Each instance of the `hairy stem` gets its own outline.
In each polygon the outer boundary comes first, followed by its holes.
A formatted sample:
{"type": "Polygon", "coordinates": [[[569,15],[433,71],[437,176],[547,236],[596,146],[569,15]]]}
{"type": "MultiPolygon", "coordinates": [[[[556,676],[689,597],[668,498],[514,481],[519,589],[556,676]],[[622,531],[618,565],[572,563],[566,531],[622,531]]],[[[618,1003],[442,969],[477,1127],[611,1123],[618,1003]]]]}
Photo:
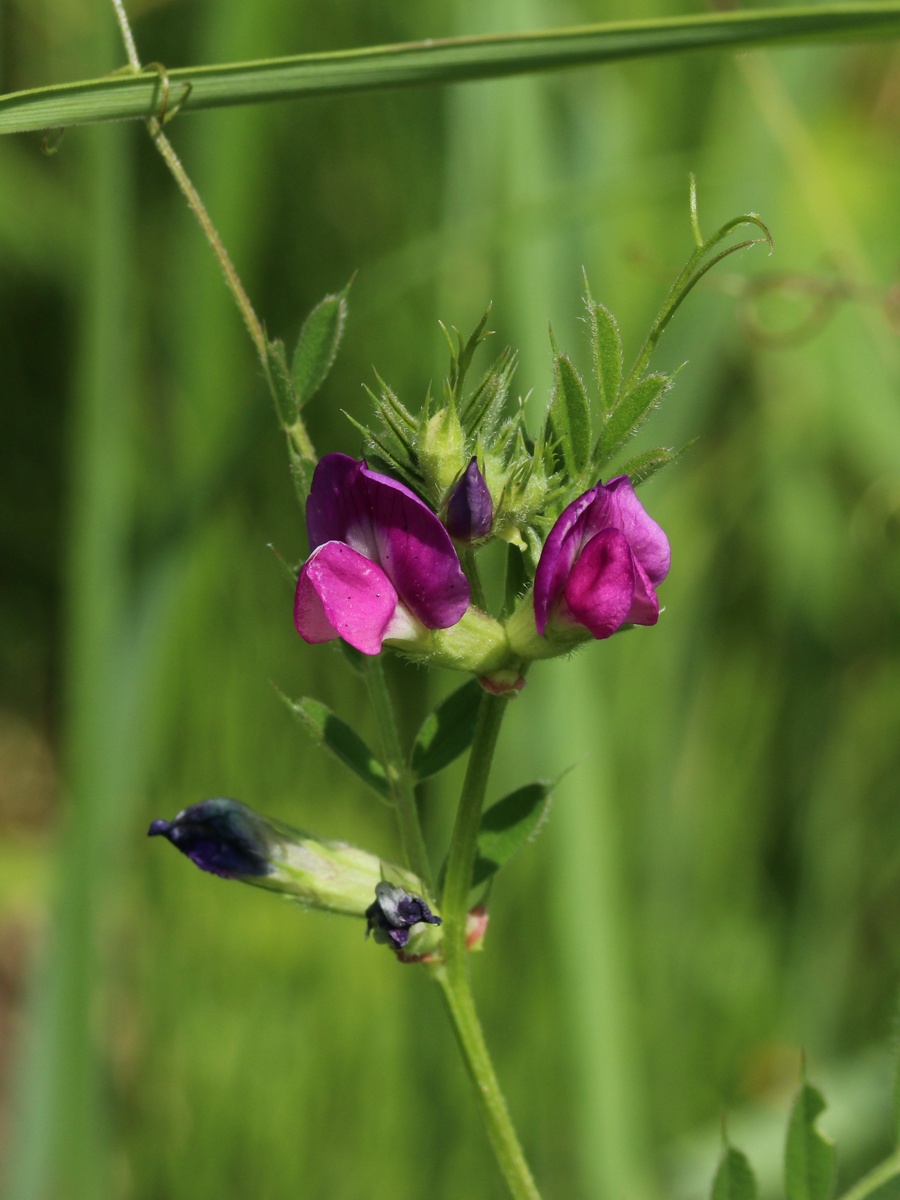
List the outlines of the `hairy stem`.
{"type": "Polygon", "coordinates": [[[414,784],[401,749],[394,708],[380,656],[366,657],[364,672],[380,735],[383,757],[398,821],[406,865],[422,880],[429,892],[428,900],[434,899],[430,865],[419,818],[414,784]]]}
{"type": "Polygon", "coordinates": [[[511,1194],[517,1200],[539,1200],[539,1195],[514,1128],[489,1055],[471,992],[466,956],[466,932],[469,895],[481,816],[490,771],[502,721],[508,702],[506,698],[484,694],[482,700],[449,851],[441,908],[444,925],[445,963],[436,973],[478,1101],[492,1147],[511,1194]]]}

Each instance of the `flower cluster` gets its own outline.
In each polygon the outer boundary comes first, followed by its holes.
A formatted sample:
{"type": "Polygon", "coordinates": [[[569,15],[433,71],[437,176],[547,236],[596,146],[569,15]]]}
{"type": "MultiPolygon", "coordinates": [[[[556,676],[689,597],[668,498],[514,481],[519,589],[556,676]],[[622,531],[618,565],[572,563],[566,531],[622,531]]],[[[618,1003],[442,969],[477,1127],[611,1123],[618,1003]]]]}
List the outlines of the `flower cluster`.
{"type": "Polygon", "coordinates": [[[326,454],[315,470],[306,509],[311,554],[299,572],[293,615],[298,632],[310,644],[341,638],[366,655],[377,655],[386,643],[412,654],[429,652],[435,662],[483,673],[486,682],[518,678],[517,666],[529,659],[565,652],[575,639],[609,637],[624,625],[655,625],[660,611],[656,589],[669,572],[670,548],[663,530],[646,514],[627,475],[594,486],[570,503],[555,522],[540,552],[529,609],[530,635],[508,637],[506,629],[471,605],[471,587],[453,543],[486,538],[491,528],[492,498],[474,457],[452,490],[445,508],[445,523],[408,487],[343,454],[326,454]]]}

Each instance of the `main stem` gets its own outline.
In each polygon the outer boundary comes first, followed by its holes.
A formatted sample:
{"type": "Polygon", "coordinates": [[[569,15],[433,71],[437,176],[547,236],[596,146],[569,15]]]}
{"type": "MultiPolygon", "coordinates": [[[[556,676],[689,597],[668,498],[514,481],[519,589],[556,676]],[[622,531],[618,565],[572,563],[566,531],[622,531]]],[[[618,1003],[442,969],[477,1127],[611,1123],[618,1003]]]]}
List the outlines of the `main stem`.
{"type": "Polygon", "coordinates": [[[475,1006],[469,979],[466,952],[466,932],[469,896],[479,828],[489,775],[502,721],[508,702],[506,698],[484,694],[482,700],[451,842],[440,912],[444,922],[444,964],[434,973],[441,988],[468,1071],[473,1082],[482,1115],[492,1147],[511,1194],[517,1200],[541,1200],[518,1139],[489,1054],[475,1006]]]}
{"type": "Polygon", "coordinates": [[[366,659],[363,668],[379,731],[386,770],[397,815],[406,864],[422,881],[429,892],[428,900],[434,900],[430,865],[419,819],[414,785],[400,745],[393,703],[384,673],[381,656],[373,656],[366,659]]]}

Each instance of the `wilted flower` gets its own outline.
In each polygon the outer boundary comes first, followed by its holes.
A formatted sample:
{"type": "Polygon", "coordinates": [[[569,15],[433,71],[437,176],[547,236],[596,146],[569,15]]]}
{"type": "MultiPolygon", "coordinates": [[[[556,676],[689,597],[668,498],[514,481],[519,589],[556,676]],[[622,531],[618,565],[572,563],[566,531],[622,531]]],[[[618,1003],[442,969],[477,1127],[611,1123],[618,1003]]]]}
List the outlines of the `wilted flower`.
{"type": "Polygon", "coordinates": [[[301,571],[295,595],[294,619],[298,632],[307,642],[318,643],[340,637],[366,655],[379,654],[384,640],[417,641],[426,630],[445,629],[457,624],[469,605],[470,589],[449,535],[439,519],[412,491],[394,480],[345,455],[334,453],[324,456],[316,467],[306,508],[311,554],[301,571]]]}
{"type": "Polygon", "coordinates": [[[376,941],[391,942],[396,949],[402,949],[407,945],[412,927],[422,922],[437,926],[441,925],[441,918],[433,914],[422,898],[386,881],[380,881],[375,888],[376,900],[366,909],[367,933],[374,931],[376,941]]]}
{"type": "Polygon", "coordinates": [[[374,890],[387,873],[414,891],[423,886],[416,876],[357,847],[338,841],[319,839],[261,815],[240,802],[226,797],[202,801],[180,812],[172,821],[156,820],[149,827],[148,835],[165,837],[204,871],[281,892],[308,906],[359,917],[366,916],[374,890]]]}
{"type": "Polygon", "coordinates": [[[493,502],[483,474],[478,468],[477,459],[473,456],[467,468],[454,487],[447,503],[445,525],[453,538],[467,542],[485,538],[490,531],[493,519],[493,502]]]}
{"type": "Polygon", "coordinates": [[[658,620],[659,604],[654,588],[666,578],[670,564],[670,547],[664,531],[646,514],[627,476],[619,476],[605,485],[599,483],[568,506],[557,520],[543,548],[534,581],[534,616],[539,635],[560,627],[583,626],[597,639],[609,637],[624,624],[654,625],[658,620]]]}

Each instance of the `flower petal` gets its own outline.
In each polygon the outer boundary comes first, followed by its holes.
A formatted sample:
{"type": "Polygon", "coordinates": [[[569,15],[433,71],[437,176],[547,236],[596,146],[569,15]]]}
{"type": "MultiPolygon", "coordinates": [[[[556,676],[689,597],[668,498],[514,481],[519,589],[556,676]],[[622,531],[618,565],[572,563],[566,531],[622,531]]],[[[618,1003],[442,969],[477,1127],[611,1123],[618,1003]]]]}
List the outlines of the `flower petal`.
{"type": "Polygon", "coordinates": [[[669,542],[661,527],[649,517],[638,498],[628,476],[618,476],[606,484],[606,493],[612,503],[612,519],[606,523],[620,530],[626,537],[636,558],[646,573],[651,584],[656,585],[665,580],[670,568],[671,554],[669,542]]]}
{"type": "Polygon", "coordinates": [[[429,629],[444,629],[456,624],[468,607],[470,595],[469,585],[450,537],[437,515],[405,486],[362,465],[361,476],[366,480],[372,527],[378,548],[378,560],[406,607],[429,629]]]}
{"type": "Polygon", "coordinates": [[[302,568],[295,596],[294,619],[298,632],[308,642],[315,643],[327,641],[339,636],[364,654],[374,655],[380,652],[383,638],[397,607],[397,593],[383,570],[365,556],[339,541],[330,541],[317,548],[302,568]]]}
{"type": "Polygon", "coordinates": [[[361,484],[360,473],[363,463],[343,454],[330,452],[320,460],[315,469],[306,506],[306,518],[310,549],[314,550],[328,541],[339,541],[351,544],[354,548],[374,560],[377,550],[371,528],[371,516],[368,509],[367,488],[361,484]]]}
{"type": "Polygon", "coordinates": [[[630,612],[635,594],[635,565],[628,541],[624,535],[616,530],[607,529],[596,535],[588,542],[571,571],[565,586],[566,607],[574,620],[586,627],[595,638],[601,639],[611,636],[624,623],[630,612]]]}
{"type": "Polygon", "coordinates": [[[554,525],[543,548],[534,579],[534,610],[536,626],[539,634],[543,635],[552,609],[563,594],[567,579],[580,549],[582,540],[580,518],[589,509],[602,486],[598,485],[578,498],[564,510],[554,525]]]}
{"type": "Polygon", "coordinates": [[[646,572],[637,559],[634,559],[635,583],[634,596],[631,607],[625,619],[627,623],[648,626],[654,625],[658,622],[660,609],[659,601],[654,588],[646,572]]]}

